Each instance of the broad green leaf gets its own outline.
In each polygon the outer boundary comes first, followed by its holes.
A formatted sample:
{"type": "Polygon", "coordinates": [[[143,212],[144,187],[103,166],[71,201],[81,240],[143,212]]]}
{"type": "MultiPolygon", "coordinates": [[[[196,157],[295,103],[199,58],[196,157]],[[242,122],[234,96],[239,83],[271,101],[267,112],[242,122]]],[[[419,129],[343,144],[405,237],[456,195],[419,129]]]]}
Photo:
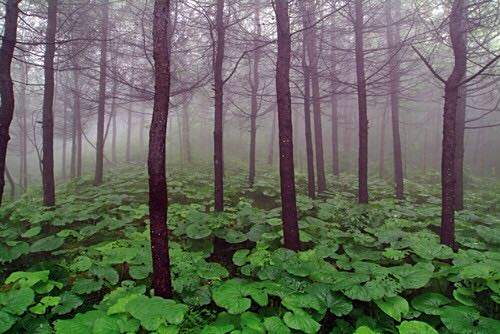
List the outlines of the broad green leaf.
{"type": "Polygon", "coordinates": [[[424,322],[418,321],[404,321],[398,326],[399,332],[401,334],[439,334],[437,331],[428,324],[424,322]]]}
{"type": "Polygon", "coordinates": [[[304,311],[298,309],[293,312],[286,312],[283,318],[286,325],[290,328],[298,330],[308,334],[317,333],[320,329],[320,324],[313,319],[309,314],[304,311]]]}
{"type": "Polygon", "coordinates": [[[391,317],[397,321],[401,321],[401,317],[409,312],[409,305],[407,301],[403,298],[399,296],[395,296],[393,297],[387,297],[383,299],[376,300],[374,301],[381,310],[391,317]]]}
{"type": "Polygon", "coordinates": [[[442,307],[450,303],[450,299],[441,294],[437,293],[428,292],[417,296],[411,302],[412,307],[421,312],[432,315],[438,315],[441,313],[442,307]]]}
{"type": "Polygon", "coordinates": [[[38,240],[33,243],[30,247],[30,252],[34,253],[37,252],[45,252],[52,251],[59,248],[60,247],[64,244],[64,238],[62,238],[55,236],[50,236],[38,240]]]}
{"type": "Polygon", "coordinates": [[[286,326],[282,319],[276,316],[272,316],[264,319],[264,325],[266,329],[269,334],[289,334],[291,333],[290,329],[286,326]]]}
{"type": "Polygon", "coordinates": [[[0,304],[4,305],[3,310],[12,314],[17,315],[22,315],[26,311],[28,307],[34,303],[34,299],[35,295],[33,289],[25,287],[18,289],[13,289],[3,293],[0,293],[0,304]]]}

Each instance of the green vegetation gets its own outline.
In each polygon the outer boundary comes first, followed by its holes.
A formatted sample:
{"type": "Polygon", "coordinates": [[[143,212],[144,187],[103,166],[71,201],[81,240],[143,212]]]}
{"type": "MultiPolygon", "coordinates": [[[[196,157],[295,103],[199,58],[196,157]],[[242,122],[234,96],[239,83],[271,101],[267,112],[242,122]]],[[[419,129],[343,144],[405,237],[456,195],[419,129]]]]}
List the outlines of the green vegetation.
{"type": "MultiPolygon", "coordinates": [[[[469,179],[468,209],[458,213],[456,237],[461,249],[456,253],[440,243],[436,233],[440,223],[439,191],[431,176],[422,177],[418,182],[407,182],[408,197],[400,204],[391,198],[392,188],[382,180],[371,180],[372,202],[367,205],[355,204],[356,179],[348,174],[329,181],[331,191],[315,201],[301,195],[298,199],[300,235],[304,250],[297,253],[281,248],[281,225],[277,176],[270,174],[260,176],[253,189],[245,188],[245,178],[234,172],[226,181],[226,210],[222,215],[211,212],[213,192],[208,183],[210,169],[172,170],[169,182],[169,207],[170,249],[175,300],[152,297],[149,278],[152,271],[149,241],[146,173],[128,168],[110,172],[103,186],[93,187],[89,178],[63,184],[58,190],[58,206],[53,209],[43,208],[39,194],[29,194],[0,208],[0,333],[110,334],[115,333],[202,333],[209,334],[306,333],[359,334],[382,333],[418,334],[448,333],[465,334],[495,334],[500,332],[500,184],[469,179]],[[213,254],[213,237],[226,240],[225,248],[213,254]]],[[[305,194],[305,180],[298,176],[299,193],[305,194]]]]}

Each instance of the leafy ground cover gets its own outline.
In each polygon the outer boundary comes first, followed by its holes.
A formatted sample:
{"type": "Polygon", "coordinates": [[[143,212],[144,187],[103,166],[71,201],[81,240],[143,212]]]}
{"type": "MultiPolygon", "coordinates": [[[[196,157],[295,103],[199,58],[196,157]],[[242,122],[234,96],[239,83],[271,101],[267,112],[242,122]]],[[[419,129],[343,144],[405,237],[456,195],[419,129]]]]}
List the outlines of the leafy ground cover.
{"type": "MultiPolygon", "coordinates": [[[[212,187],[206,183],[211,171],[202,167],[186,171],[172,170],[169,181],[169,227],[171,231],[171,254],[175,300],[167,300],[152,296],[150,289],[151,262],[147,224],[147,184],[144,170],[128,168],[111,172],[104,185],[95,188],[87,178],[71,182],[58,187],[58,206],[52,210],[43,209],[36,191],[0,208],[0,333],[110,334],[115,333],[201,333],[208,334],[307,333],[358,334],[383,333],[418,334],[449,333],[500,333],[500,187],[498,183],[471,179],[467,196],[468,209],[457,215],[457,240],[461,249],[456,253],[440,244],[436,232],[439,226],[439,191],[429,175],[406,185],[409,193],[406,201],[399,203],[391,199],[392,189],[384,180],[375,179],[370,182],[372,201],[369,205],[355,205],[356,179],[349,175],[329,180],[329,192],[314,201],[300,194],[298,204],[303,251],[295,253],[281,247],[281,227],[277,176],[269,173],[260,176],[253,189],[246,188],[243,174],[234,173],[226,178],[227,210],[222,214],[212,213],[212,187]],[[213,252],[214,237],[224,240],[225,248],[213,252]]],[[[305,194],[305,180],[298,177],[299,192],[305,194]]]]}

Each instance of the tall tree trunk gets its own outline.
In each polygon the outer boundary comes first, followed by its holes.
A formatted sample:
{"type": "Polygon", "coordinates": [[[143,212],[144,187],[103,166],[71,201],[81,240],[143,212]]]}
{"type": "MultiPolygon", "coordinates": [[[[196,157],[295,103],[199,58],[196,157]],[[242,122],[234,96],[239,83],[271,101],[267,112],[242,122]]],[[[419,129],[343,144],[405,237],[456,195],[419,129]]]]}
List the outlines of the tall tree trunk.
{"type": "MultiPolygon", "coordinates": [[[[112,161],[113,163],[117,163],[116,143],[117,141],[117,124],[116,120],[117,116],[116,107],[117,109],[116,102],[116,96],[118,88],[118,81],[114,78],[112,89],[111,115],[112,121],[112,128],[111,149],[112,161]]],[[[114,66],[113,73],[116,73],[116,63],[115,61],[114,66]]]]}
{"type": "MultiPolygon", "coordinates": [[[[338,123],[339,119],[338,114],[338,99],[336,91],[336,85],[334,75],[332,74],[330,84],[331,94],[330,98],[331,104],[331,136],[332,158],[332,171],[333,175],[338,176],[340,172],[339,154],[338,123]]],[[[333,68],[333,74],[334,74],[336,69],[335,62],[334,46],[332,44],[331,57],[331,65],[333,68]]]]}
{"type": "Polygon", "coordinates": [[[304,13],[305,19],[304,26],[306,29],[304,32],[308,58],[312,92],[314,131],[315,150],[316,162],[316,166],[317,188],[319,194],[326,190],[326,180],[324,168],[323,136],[322,131],[322,124],[321,97],[318,66],[317,37],[315,22],[316,5],[314,0],[302,1],[304,8],[304,13]]]}
{"type": "Polygon", "coordinates": [[[259,69],[261,53],[259,46],[259,39],[261,34],[260,17],[260,7],[256,5],[254,17],[254,21],[256,32],[254,43],[255,50],[253,53],[253,66],[251,72],[252,76],[250,84],[251,86],[251,103],[250,126],[250,139],[249,162],[249,174],[248,179],[249,187],[253,186],[255,180],[256,158],[256,145],[257,123],[258,106],[259,78],[259,69]]]}
{"type": "Polygon", "coordinates": [[[167,214],[168,200],[166,178],[166,137],[168,113],[170,94],[170,44],[169,40],[170,10],[170,0],[155,0],[153,24],[153,53],[155,64],[155,85],[154,106],[149,135],[148,169],[149,177],[149,195],[151,247],[153,262],[153,286],[155,295],[165,298],[172,298],[172,289],[168,241],[167,214]]]}
{"type": "Polygon", "coordinates": [[[385,131],[386,126],[385,122],[386,114],[386,110],[385,108],[382,112],[381,118],[380,129],[380,141],[379,148],[380,146],[379,157],[379,176],[380,178],[384,178],[385,174],[385,131]]]}
{"type": "Polygon", "coordinates": [[[46,35],[46,43],[44,59],[44,77],[43,114],[42,126],[43,132],[43,157],[42,161],[43,199],[44,206],[55,206],[55,188],[54,173],[53,140],[54,121],[53,116],[54,84],[54,66],[55,44],[55,38],[57,26],[57,10],[58,0],[48,0],[48,15],[46,35]]]}
{"type": "Polygon", "coordinates": [[[126,146],[126,160],[127,162],[131,162],[131,145],[132,125],[132,112],[129,105],[129,107],[127,117],[127,127],[126,146]]]}
{"type": "Polygon", "coordinates": [[[225,43],[224,8],[224,0],[217,0],[216,17],[216,40],[215,57],[213,65],[214,75],[215,107],[214,134],[214,181],[215,211],[220,212],[224,211],[224,197],[223,178],[224,174],[223,151],[223,119],[224,115],[223,104],[223,88],[224,84],[223,77],[223,66],[225,43]]]}
{"type": "Polygon", "coordinates": [[[72,150],[70,172],[71,178],[77,177],[81,177],[82,167],[82,135],[81,114],[80,103],[79,80],[79,69],[75,60],[72,65],[76,68],[73,72],[73,109],[72,132],[72,150]]]}
{"type": "Polygon", "coordinates": [[[273,165],[274,151],[274,143],[276,127],[277,113],[273,108],[273,118],[271,130],[269,145],[268,156],[267,163],[270,167],[271,166],[273,165]]]}
{"type": "Polygon", "coordinates": [[[287,1],[275,1],[275,9],[277,29],[277,40],[278,52],[276,70],[276,87],[278,114],[279,132],[280,164],[281,197],[284,243],[285,247],[292,250],[299,250],[300,246],[297,218],[296,198],[293,157],[293,133],[291,113],[291,97],[289,81],[290,74],[291,52],[291,47],[290,24],[288,10],[289,5],[287,1]]]}
{"type": "MultiPolygon", "coordinates": [[[[315,198],[315,193],[316,187],[315,182],[314,159],[314,153],[312,141],[311,118],[310,102],[311,96],[310,90],[311,82],[311,77],[310,68],[307,62],[307,57],[306,53],[307,49],[306,44],[306,39],[307,37],[305,33],[303,36],[303,43],[302,65],[304,80],[304,127],[305,131],[306,153],[307,166],[308,186],[308,196],[311,198],[315,198]]],[[[304,29],[308,26],[304,24],[304,29]]]]}
{"type": "Polygon", "coordinates": [[[11,74],[11,65],[13,57],[17,34],[18,4],[18,0],[7,0],[5,7],[5,20],[2,40],[2,44],[0,48],[0,118],[0,203],[1,205],[5,184],[6,157],[8,144],[10,139],[9,130],[15,109],[13,85],[11,74]]]}
{"type": "Polygon", "coordinates": [[[20,158],[20,170],[19,183],[22,189],[22,191],[26,191],[28,184],[28,174],[27,151],[28,136],[27,131],[27,105],[26,86],[28,82],[28,65],[24,63],[22,65],[22,83],[20,86],[20,109],[21,113],[20,118],[20,135],[21,139],[20,158]]]}
{"type": "Polygon", "coordinates": [[[99,86],[98,109],[97,130],[96,153],[96,161],[94,183],[95,186],[102,184],[103,178],[104,152],[104,129],[105,115],[106,93],[107,57],[108,31],[109,10],[108,6],[109,6],[108,0],[104,0],[102,4],[101,30],[100,57],[100,65],[99,86]]]}
{"type": "Polygon", "coordinates": [[[68,104],[66,96],[63,96],[63,122],[62,139],[63,143],[62,148],[62,163],[61,167],[62,171],[62,180],[66,180],[67,175],[66,174],[66,160],[67,144],[67,140],[66,136],[67,132],[67,112],[68,104]]]}
{"type": "Polygon", "coordinates": [[[400,13],[400,0],[394,0],[390,2],[386,0],[385,7],[385,11],[387,27],[386,31],[388,49],[391,51],[389,55],[389,77],[390,81],[389,85],[390,95],[391,119],[393,138],[393,149],[394,179],[395,195],[397,199],[404,199],[404,182],[400,132],[399,123],[399,112],[400,68],[398,53],[401,43],[399,27],[400,13]],[[395,18],[392,17],[392,8],[394,8],[395,14],[395,18]]]}
{"type": "Polygon", "coordinates": [[[251,103],[250,126],[250,141],[249,164],[249,174],[248,179],[249,187],[253,186],[255,180],[256,158],[256,146],[257,124],[257,116],[259,107],[258,104],[258,97],[260,80],[259,65],[260,67],[261,50],[259,47],[259,41],[261,34],[260,11],[259,5],[256,5],[255,9],[254,18],[255,29],[256,29],[254,44],[255,51],[253,53],[253,63],[251,85],[251,103]]]}
{"type": "Polygon", "coordinates": [[[465,148],[464,144],[465,136],[466,103],[466,96],[467,94],[465,84],[459,87],[458,93],[459,95],[457,103],[456,122],[456,142],[455,163],[456,183],[455,206],[455,211],[460,211],[464,209],[464,183],[463,179],[464,165],[464,158],[465,148]]]}
{"type": "Polygon", "coordinates": [[[367,105],[367,97],[364,58],[364,50],[363,33],[364,27],[363,0],[355,0],[355,53],[356,65],[357,87],[358,102],[359,124],[359,141],[358,164],[358,203],[368,203],[369,198],[368,195],[368,128],[367,105]]]}
{"type": "Polygon", "coordinates": [[[465,17],[466,6],[464,0],[454,0],[449,18],[449,25],[450,35],[454,57],[454,64],[452,72],[445,83],[445,88],[443,120],[443,131],[442,154],[441,172],[442,182],[442,205],[441,228],[440,235],[442,244],[456,249],[455,238],[455,226],[454,213],[456,178],[455,162],[456,144],[456,122],[457,108],[459,97],[460,84],[465,75],[466,69],[466,47],[465,34],[466,30],[465,17]]]}
{"type": "Polygon", "coordinates": [[[183,104],[182,109],[182,146],[184,147],[185,157],[187,163],[190,164],[192,163],[191,144],[190,137],[190,123],[189,106],[189,102],[187,101],[183,104]]]}

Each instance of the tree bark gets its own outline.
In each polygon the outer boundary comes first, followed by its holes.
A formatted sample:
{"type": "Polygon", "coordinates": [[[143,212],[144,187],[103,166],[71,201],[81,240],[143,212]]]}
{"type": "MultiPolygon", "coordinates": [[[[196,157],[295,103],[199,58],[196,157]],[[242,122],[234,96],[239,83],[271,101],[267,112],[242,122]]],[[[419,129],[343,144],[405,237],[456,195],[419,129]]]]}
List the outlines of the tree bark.
{"type": "Polygon", "coordinates": [[[27,151],[27,144],[28,140],[27,135],[27,107],[26,86],[28,82],[28,65],[23,63],[22,66],[22,82],[20,86],[20,141],[20,166],[19,183],[22,189],[22,191],[26,191],[28,184],[28,174],[27,151]]]}
{"type": "Polygon", "coordinates": [[[100,51],[100,62],[99,87],[98,108],[97,129],[96,152],[96,161],[94,181],[94,185],[98,186],[98,185],[102,184],[103,178],[104,152],[104,129],[105,115],[106,93],[107,60],[107,55],[109,8],[108,0],[104,0],[102,4],[101,31],[100,38],[101,36],[100,51]]]}
{"type": "Polygon", "coordinates": [[[6,158],[8,143],[10,139],[9,130],[12,120],[15,106],[13,84],[11,74],[11,66],[15,47],[17,32],[17,23],[19,10],[17,0],[8,0],[5,5],[5,17],[4,30],[2,40],[2,44],[0,48],[0,112],[0,203],[1,205],[5,184],[6,158]]]}
{"type": "Polygon", "coordinates": [[[318,193],[323,193],[326,189],[326,180],[324,168],[323,136],[322,132],[321,105],[321,96],[319,79],[317,45],[317,37],[314,14],[316,10],[315,1],[313,0],[306,1],[302,1],[305,19],[304,24],[304,28],[308,28],[304,32],[308,58],[312,92],[313,117],[314,125],[314,134],[315,148],[316,166],[317,188],[318,193]]]}
{"type": "Polygon", "coordinates": [[[185,158],[187,163],[190,164],[192,163],[191,145],[190,136],[190,123],[189,106],[189,102],[187,101],[183,104],[182,109],[182,145],[184,148],[185,158]]]}
{"type": "MultiPolygon", "coordinates": [[[[306,147],[307,174],[308,178],[308,196],[311,198],[315,198],[315,192],[316,188],[315,181],[314,158],[314,151],[312,141],[311,118],[310,102],[311,98],[311,94],[310,90],[311,84],[311,77],[310,68],[307,62],[307,57],[306,53],[307,49],[306,44],[306,33],[303,36],[303,46],[302,65],[304,80],[304,123],[306,147]]],[[[304,28],[308,26],[304,22],[304,28]]]]}
{"type": "Polygon", "coordinates": [[[215,107],[214,134],[214,183],[215,211],[221,213],[224,209],[224,195],[223,178],[224,174],[223,151],[223,119],[224,115],[223,104],[223,90],[224,86],[223,75],[223,66],[225,43],[224,8],[224,0],[217,0],[216,13],[216,36],[215,57],[213,65],[214,77],[215,107]]]}
{"type": "Polygon", "coordinates": [[[456,142],[455,163],[456,183],[455,206],[455,211],[460,211],[464,209],[464,191],[463,186],[464,158],[465,148],[464,144],[465,138],[465,130],[466,108],[466,87],[463,85],[459,87],[458,93],[459,95],[457,103],[456,124],[456,142]]]}
{"type": "Polygon", "coordinates": [[[276,127],[277,113],[273,108],[273,119],[272,124],[270,137],[268,154],[267,163],[269,166],[273,166],[274,150],[274,143],[276,127]]]}
{"type": "Polygon", "coordinates": [[[167,214],[168,201],[166,177],[166,137],[170,92],[170,49],[169,36],[170,14],[170,0],[155,0],[153,24],[153,53],[155,65],[155,83],[154,106],[149,135],[148,169],[149,177],[149,194],[151,249],[153,261],[153,286],[155,295],[165,298],[172,298],[172,289],[168,241],[167,214]]]}
{"type": "Polygon", "coordinates": [[[457,107],[459,96],[460,84],[465,75],[466,69],[465,14],[466,8],[464,0],[454,0],[449,18],[449,25],[450,35],[454,57],[454,64],[452,72],[445,83],[444,109],[443,116],[443,131],[441,173],[442,181],[442,210],[440,235],[442,244],[446,245],[454,249],[458,248],[455,242],[455,222],[454,211],[456,184],[455,156],[456,150],[456,123],[457,107]]]}
{"type": "Polygon", "coordinates": [[[392,125],[393,141],[394,185],[396,198],[400,200],[404,198],[404,179],[401,147],[401,143],[399,121],[399,112],[400,70],[398,52],[398,48],[400,48],[401,41],[398,21],[400,18],[400,0],[395,0],[390,2],[386,0],[385,10],[387,25],[387,39],[388,49],[391,51],[389,55],[389,76],[390,82],[389,86],[390,94],[391,120],[392,125]],[[391,8],[393,7],[396,15],[395,19],[392,18],[391,8]]]}
{"type": "Polygon", "coordinates": [[[260,67],[261,50],[259,47],[259,39],[261,35],[260,10],[259,5],[256,5],[255,9],[254,20],[256,34],[254,42],[253,63],[251,85],[251,103],[250,126],[250,140],[249,163],[249,174],[248,179],[249,187],[253,186],[255,180],[256,158],[256,146],[257,124],[257,116],[259,107],[258,104],[258,97],[260,80],[259,65],[260,67]]]}
{"type": "Polygon", "coordinates": [[[57,10],[58,0],[48,0],[48,15],[46,35],[46,43],[44,59],[44,77],[43,114],[42,126],[43,132],[43,156],[42,160],[43,200],[44,206],[55,206],[55,188],[54,173],[53,140],[54,123],[53,114],[54,86],[54,66],[55,44],[55,38],[57,26],[57,10]]]}
{"type": "Polygon", "coordinates": [[[367,105],[367,97],[364,58],[364,52],[363,31],[364,27],[363,16],[363,0],[355,0],[355,53],[356,65],[357,87],[358,102],[359,124],[359,141],[358,164],[358,203],[368,203],[369,198],[368,193],[368,128],[367,105]]]}
{"type": "Polygon", "coordinates": [[[63,122],[62,139],[63,143],[62,148],[62,156],[61,160],[62,178],[64,180],[66,180],[67,175],[66,174],[66,162],[67,142],[66,138],[67,130],[67,111],[68,105],[66,96],[64,96],[63,99],[63,122]]]}
{"type": "Polygon", "coordinates": [[[297,218],[296,198],[293,157],[293,133],[291,113],[291,96],[289,83],[291,56],[291,44],[289,14],[287,1],[276,1],[274,10],[276,15],[278,55],[276,69],[276,87],[278,114],[279,131],[280,163],[281,198],[284,241],[285,247],[292,250],[299,250],[300,246],[297,218]]]}

